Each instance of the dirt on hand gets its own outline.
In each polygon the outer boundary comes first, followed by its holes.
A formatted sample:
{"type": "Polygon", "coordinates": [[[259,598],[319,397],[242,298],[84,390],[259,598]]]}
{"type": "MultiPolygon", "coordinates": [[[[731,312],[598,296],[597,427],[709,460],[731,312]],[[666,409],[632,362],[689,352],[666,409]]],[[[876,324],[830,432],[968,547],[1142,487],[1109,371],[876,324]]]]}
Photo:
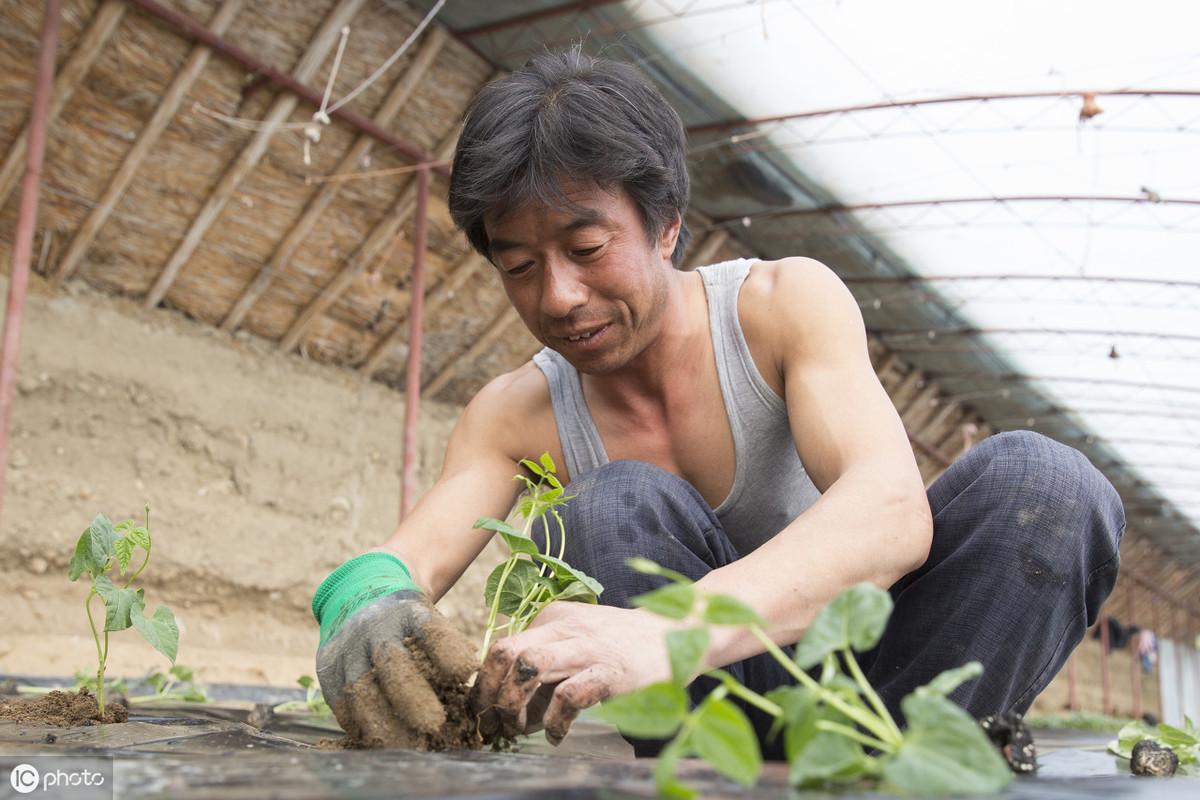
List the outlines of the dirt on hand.
{"type": "Polygon", "coordinates": [[[323,741],[322,747],[336,749],[396,748],[435,751],[454,749],[477,749],[484,744],[478,730],[476,715],[470,710],[468,682],[479,666],[471,644],[462,634],[447,625],[430,625],[421,637],[407,637],[401,648],[393,643],[384,644],[375,654],[372,670],[342,692],[338,720],[351,720],[351,724],[343,724],[347,736],[341,741],[323,741]]]}
{"type": "Polygon", "coordinates": [[[77,693],[54,690],[36,699],[0,700],[0,718],[24,722],[32,722],[61,727],[72,727],[125,722],[128,718],[128,710],[124,705],[114,702],[107,702],[103,717],[99,713],[97,699],[85,688],[81,688],[77,693]]]}

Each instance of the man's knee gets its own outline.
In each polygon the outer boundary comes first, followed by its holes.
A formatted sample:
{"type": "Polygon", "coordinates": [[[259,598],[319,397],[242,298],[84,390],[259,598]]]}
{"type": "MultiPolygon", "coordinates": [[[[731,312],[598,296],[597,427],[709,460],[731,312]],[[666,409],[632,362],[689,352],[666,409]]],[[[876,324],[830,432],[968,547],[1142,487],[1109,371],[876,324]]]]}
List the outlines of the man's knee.
{"type": "Polygon", "coordinates": [[[1101,567],[1116,555],[1125,529],[1125,516],[1120,497],[1106,477],[1078,450],[1031,431],[1012,431],[985,438],[963,458],[981,460],[980,479],[986,481],[982,495],[999,506],[997,516],[1004,524],[1002,535],[1014,537],[1026,559],[1046,559],[1061,562],[1052,566],[1066,567],[1062,560],[1079,559],[1078,565],[1088,571],[1101,567]]]}

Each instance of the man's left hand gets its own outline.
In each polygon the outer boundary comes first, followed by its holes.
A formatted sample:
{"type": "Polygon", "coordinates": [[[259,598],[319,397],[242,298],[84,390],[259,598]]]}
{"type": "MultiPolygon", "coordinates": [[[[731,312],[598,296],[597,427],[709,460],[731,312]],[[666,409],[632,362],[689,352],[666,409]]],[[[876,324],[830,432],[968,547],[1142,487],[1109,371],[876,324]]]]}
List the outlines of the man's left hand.
{"type": "Polygon", "coordinates": [[[510,738],[545,728],[547,740],[557,746],[580,711],[607,698],[671,677],[664,635],[673,623],[640,609],[626,609],[572,602],[550,604],[527,631],[497,641],[491,648],[480,670],[472,700],[485,741],[500,735],[510,738]]]}

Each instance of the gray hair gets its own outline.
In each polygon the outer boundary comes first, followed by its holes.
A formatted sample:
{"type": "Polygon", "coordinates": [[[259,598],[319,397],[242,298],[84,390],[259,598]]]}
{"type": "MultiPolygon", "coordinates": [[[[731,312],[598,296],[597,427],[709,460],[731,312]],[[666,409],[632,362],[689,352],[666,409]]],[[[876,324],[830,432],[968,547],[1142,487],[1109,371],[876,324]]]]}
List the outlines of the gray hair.
{"type": "Polygon", "coordinates": [[[678,268],[690,234],[682,222],[690,191],[686,160],[686,136],[681,119],[653,83],[632,65],[587,55],[577,46],[561,52],[546,52],[533,57],[522,68],[483,87],[469,105],[455,153],[449,188],[449,207],[452,218],[478,252],[490,259],[490,246],[483,222],[485,214],[501,214],[531,202],[570,208],[562,187],[564,181],[589,180],[606,190],[623,188],[637,207],[651,244],[678,215],[682,223],[671,262],[678,268]]]}

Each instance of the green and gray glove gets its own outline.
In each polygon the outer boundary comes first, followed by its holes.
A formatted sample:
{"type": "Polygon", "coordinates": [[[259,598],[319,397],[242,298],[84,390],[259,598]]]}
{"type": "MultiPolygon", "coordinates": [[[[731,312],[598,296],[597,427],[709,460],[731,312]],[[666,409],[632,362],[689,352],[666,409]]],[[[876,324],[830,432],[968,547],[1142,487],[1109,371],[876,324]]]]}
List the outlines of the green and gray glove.
{"type": "Polygon", "coordinates": [[[426,749],[439,736],[447,717],[438,691],[462,685],[478,667],[472,645],[463,634],[453,628],[420,591],[404,564],[393,555],[372,551],[345,562],[323,581],[312,600],[312,611],[320,626],[320,641],[316,656],[317,675],[325,698],[348,736],[367,746],[426,749]]]}

